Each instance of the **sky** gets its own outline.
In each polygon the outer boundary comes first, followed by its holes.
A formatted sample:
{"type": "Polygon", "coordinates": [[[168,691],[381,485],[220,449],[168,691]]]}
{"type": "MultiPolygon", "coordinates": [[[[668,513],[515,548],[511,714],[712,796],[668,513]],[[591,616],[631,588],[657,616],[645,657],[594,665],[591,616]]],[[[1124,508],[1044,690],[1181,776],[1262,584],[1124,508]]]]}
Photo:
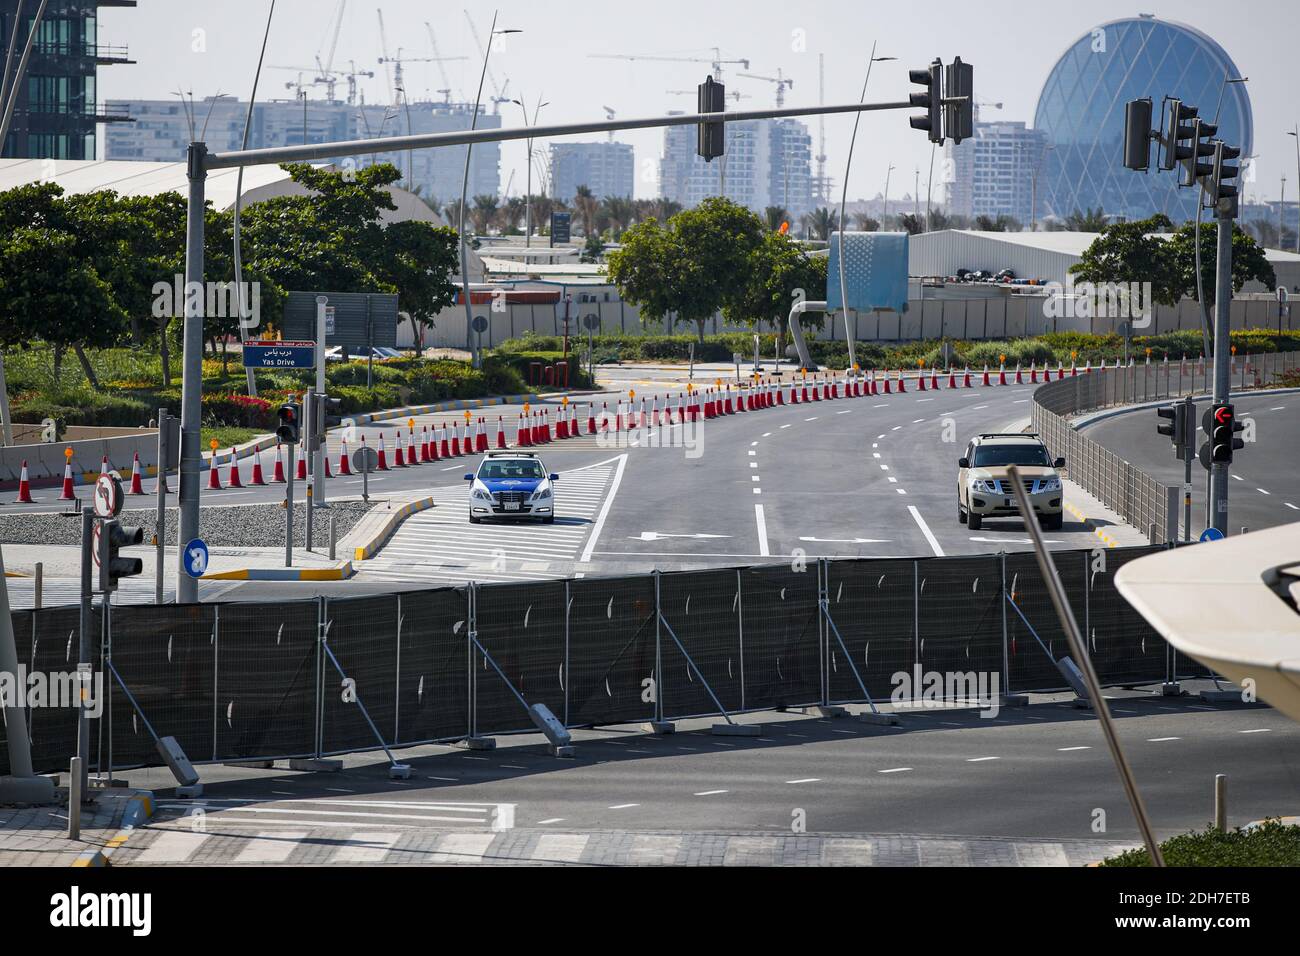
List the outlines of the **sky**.
{"type": "MultiPolygon", "coordinates": [[[[548,104],[540,112],[541,124],[603,119],[608,106],[622,119],[694,108],[694,96],[670,95],[669,90],[693,90],[710,70],[708,62],[636,62],[591,58],[590,54],[631,54],[710,59],[715,44],[726,60],[747,59],[750,66],[724,65],[726,89],[748,95],[728,109],[755,109],[775,105],[775,84],[736,76],[740,72],[793,79],[786,106],[818,104],[818,54],[825,54],[825,103],[853,103],[860,95],[871,51],[898,59],[874,65],[866,100],[903,101],[912,90],[906,73],[938,57],[949,63],[955,55],[974,65],[977,101],[1004,105],[981,109],[983,119],[1032,120],[1040,88],[1057,59],[1072,42],[1102,22],[1143,13],[1191,24],[1218,40],[1250,83],[1257,158],[1249,195],[1276,199],[1284,175],[1288,197],[1297,195],[1297,140],[1287,134],[1300,120],[1294,66],[1300,11],[1293,0],[1186,0],[1166,8],[1103,0],[1082,3],[1059,0],[938,0],[909,4],[854,0],[713,0],[610,0],[600,4],[570,0],[502,0],[469,8],[484,38],[496,8],[499,28],[522,30],[493,42],[491,71],[510,97],[548,104]]],[[[100,10],[100,43],[127,44],[137,64],[100,68],[100,98],[165,98],[180,88],[200,98],[220,92],[248,98],[270,0],[139,0],[138,8],[100,10]]],[[[427,0],[348,0],[334,59],[336,68],[350,61],[377,77],[359,82],[368,102],[389,102],[377,12],[383,10],[388,56],[431,57],[426,22],[432,24],[441,56],[467,58],[443,63],[454,98],[473,99],[481,60],[462,4],[427,0]]],[[[863,114],[848,180],[850,200],[879,195],[892,162],[891,197],[913,192],[918,167],[923,196],[931,152],[924,134],[909,128],[906,111],[863,114]]],[[[277,0],[265,64],[302,67],[328,56],[339,0],[277,0]]],[[[657,161],[662,149],[662,129],[615,134],[636,148],[638,198],[657,195],[657,161]]],[[[825,119],[828,173],[840,189],[854,118],[844,115],[825,119]]],[[[444,82],[435,63],[413,62],[404,66],[411,99],[439,99],[444,82]]],[[[526,148],[522,141],[502,146],[502,188],[515,172],[512,194],[523,193],[526,148]]],[[[291,98],[297,71],[264,69],[258,99],[291,98]]],[[[503,103],[504,126],[522,125],[520,106],[503,103]]],[[[806,118],[817,154],[817,118],[806,118]]]]}

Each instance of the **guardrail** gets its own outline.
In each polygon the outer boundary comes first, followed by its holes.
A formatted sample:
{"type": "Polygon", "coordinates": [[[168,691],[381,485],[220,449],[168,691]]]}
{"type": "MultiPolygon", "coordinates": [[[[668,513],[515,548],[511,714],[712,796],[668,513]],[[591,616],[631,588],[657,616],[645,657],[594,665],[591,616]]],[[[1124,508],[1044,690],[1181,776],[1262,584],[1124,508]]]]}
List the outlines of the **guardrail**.
{"type": "MultiPolygon", "coordinates": [[[[886,700],[896,693],[918,701],[929,674],[942,675],[934,701],[1067,689],[1055,662],[1069,650],[1032,552],[969,557],[820,560],[809,563],[435,589],[345,599],[120,607],[94,611],[103,712],[91,728],[98,770],[158,764],[152,733],[176,738],[194,763],[312,757],[535,730],[527,708],[542,702],[568,727],[620,724],[783,708],[886,700]]],[[[1143,684],[1206,675],[1198,663],[1177,655],[1112,586],[1118,567],[1157,548],[1056,552],[1055,559],[1100,677],[1106,684],[1143,684]]],[[[75,671],[79,610],[76,606],[12,613],[21,664],[56,687],[55,675],[75,671]]],[[[75,749],[77,710],[65,705],[29,709],[34,763],[41,772],[65,769],[75,749]]],[[[0,774],[8,764],[0,727],[0,774]]]]}
{"type": "MultiPolygon", "coordinates": [[[[1209,362],[1184,360],[1177,362],[1131,362],[1127,366],[1100,368],[1045,384],[1033,392],[1032,422],[1054,456],[1065,457],[1068,475],[1137,529],[1152,536],[1151,544],[1172,542],[1178,539],[1178,486],[1166,486],[1077,430],[1069,416],[1114,407],[1208,393],[1212,390],[1212,367],[1209,362]]],[[[1233,356],[1229,378],[1234,390],[1267,385],[1300,368],[1300,352],[1233,356]]]]}

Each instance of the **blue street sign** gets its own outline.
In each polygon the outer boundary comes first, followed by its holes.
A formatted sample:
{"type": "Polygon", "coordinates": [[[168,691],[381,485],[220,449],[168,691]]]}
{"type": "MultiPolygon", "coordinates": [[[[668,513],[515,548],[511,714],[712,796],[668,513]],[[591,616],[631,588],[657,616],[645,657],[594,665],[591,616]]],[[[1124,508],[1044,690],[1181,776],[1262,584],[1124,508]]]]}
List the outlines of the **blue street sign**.
{"type": "Polygon", "coordinates": [[[208,547],[202,539],[197,538],[192,540],[186,545],[183,553],[184,567],[187,574],[194,578],[199,578],[205,573],[208,565],[209,557],[208,547]]]}
{"type": "Polygon", "coordinates": [[[315,351],[315,343],[310,341],[294,341],[288,342],[257,340],[243,342],[243,363],[246,368],[277,369],[305,369],[314,368],[316,364],[315,351]]]}
{"type": "Polygon", "coordinates": [[[1203,542],[1221,540],[1224,538],[1224,534],[1216,528],[1211,527],[1204,530],[1199,537],[1199,541],[1203,542]]]}

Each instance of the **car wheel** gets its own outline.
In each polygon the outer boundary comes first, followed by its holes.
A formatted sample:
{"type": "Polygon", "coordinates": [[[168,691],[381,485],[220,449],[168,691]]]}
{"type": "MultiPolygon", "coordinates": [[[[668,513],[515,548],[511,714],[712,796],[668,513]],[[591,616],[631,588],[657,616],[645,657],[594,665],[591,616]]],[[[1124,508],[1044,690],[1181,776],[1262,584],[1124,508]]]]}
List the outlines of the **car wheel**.
{"type": "Polygon", "coordinates": [[[967,523],[967,514],[959,503],[958,508],[958,519],[959,523],[963,524],[967,523]]]}
{"type": "Polygon", "coordinates": [[[967,523],[970,530],[980,530],[982,527],[982,516],[973,512],[969,513],[967,523]]]}
{"type": "Polygon", "coordinates": [[[1045,521],[1045,527],[1049,530],[1060,530],[1063,526],[1063,514],[1060,513],[1048,516],[1045,521]]]}
{"type": "Polygon", "coordinates": [[[470,515],[469,518],[469,522],[472,524],[480,524],[482,520],[481,518],[470,515]]]}
{"type": "Polygon", "coordinates": [[[552,514],[552,516],[547,516],[542,518],[542,523],[547,524],[554,524],[555,518],[552,514]]]}

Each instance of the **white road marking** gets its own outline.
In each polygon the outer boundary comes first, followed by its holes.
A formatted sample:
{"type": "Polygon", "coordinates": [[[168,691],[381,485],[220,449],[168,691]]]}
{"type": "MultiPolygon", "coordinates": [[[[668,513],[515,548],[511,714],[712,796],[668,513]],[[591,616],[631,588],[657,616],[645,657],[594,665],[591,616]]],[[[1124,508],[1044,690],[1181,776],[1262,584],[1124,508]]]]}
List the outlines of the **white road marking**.
{"type": "Polygon", "coordinates": [[[905,489],[901,488],[896,488],[898,489],[895,489],[898,494],[902,495],[906,495],[907,493],[905,489]]]}
{"type": "Polygon", "coordinates": [[[882,471],[890,471],[889,466],[882,463],[880,467],[882,471]]]}
{"type": "Polygon", "coordinates": [[[972,410],[978,410],[985,409],[989,407],[988,405],[979,405],[981,406],[976,406],[972,407],[972,410]]]}
{"type": "Polygon", "coordinates": [[[944,552],[927,524],[917,508],[909,505],[908,509],[921,530],[927,541],[930,545],[936,556],[944,557],[944,552]]]}
{"type": "Polygon", "coordinates": [[[493,833],[454,833],[445,835],[438,841],[438,851],[431,854],[428,862],[432,864],[473,863],[481,862],[484,855],[497,835],[493,833]]]}
{"type": "Polygon", "coordinates": [[[641,805],[637,803],[625,803],[627,804],[622,804],[610,806],[606,809],[615,810],[633,808],[641,805]]]}
{"type": "Polygon", "coordinates": [[[761,489],[755,486],[752,490],[754,494],[761,494],[761,489]]]}
{"type": "Polygon", "coordinates": [[[628,456],[624,454],[618,457],[618,464],[615,470],[614,476],[606,494],[602,507],[588,537],[588,541],[580,559],[580,563],[588,563],[608,515],[623,475],[628,456]]]}
{"type": "Polygon", "coordinates": [[[756,451],[755,451],[751,449],[747,453],[748,456],[756,456],[756,451]]]}
{"type": "Polygon", "coordinates": [[[758,538],[760,555],[765,556],[770,556],[764,508],[762,504],[755,504],[755,516],[758,538]]]}
{"type": "Polygon", "coordinates": [[[1180,737],[1173,736],[1169,737],[1153,738],[1148,738],[1148,742],[1161,742],[1172,741],[1181,739],[1180,737]]]}
{"type": "Polygon", "coordinates": [[[914,768],[906,767],[901,767],[897,768],[885,769],[877,772],[881,774],[888,774],[911,771],[914,768]]]}
{"type": "Polygon", "coordinates": [[[694,793],[694,796],[700,797],[705,796],[718,795],[728,793],[728,790],[721,789],[719,790],[713,790],[694,793]]]}
{"type": "Polygon", "coordinates": [[[840,415],[847,414],[851,413],[851,410],[843,410],[836,413],[836,414],[840,415]]]}
{"type": "Polygon", "coordinates": [[[1236,474],[1232,474],[1231,476],[1234,480],[1243,481],[1245,479],[1241,476],[1236,474]]]}
{"type": "Polygon", "coordinates": [[[548,819],[541,820],[537,822],[537,825],[548,825],[557,823],[562,822],[565,818],[546,818],[548,819]]]}
{"type": "Polygon", "coordinates": [[[207,833],[184,830],[169,830],[164,832],[135,859],[138,863],[172,863],[186,861],[209,836],[207,833]]]}
{"type": "MultiPolygon", "coordinates": [[[[873,458],[878,459],[882,457],[881,453],[877,452],[873,452],[873,458]]],[[[873,444],[873,448],[878,447],[876,444],[873,444]]]]}
{"type": "Polygon", "coordinates": [[[786,784],[793,785],[816,782],[820,782],[820,778],[801,778],[797,779],[784,781],[786,784]]]}
{"type": "Polygon", "coordinates": [[[924,422],[926,420],[922,418],[921,419],[917,419],[912,422],[913,424],[918,423],[924,422]]]}
{"type": "Polygon", "coordinates": [[[767,433],[763,433],[762,437],[766,438],[771,436],[772,432],[765,432],[767,433]]]}
{"type": "Polygon", "coordinates": [[[1251,734],[1260,733],[1271,732],[1271,728],[1259,728],[1257,729],[1252,729],[1239,731],[1239,733],[1246,734],[1251,734]]]}
{"type": "Polygon", "coordinates": [[[887,481],[891,483],[897,483],[898,479],[893,476],[888,476],[887,481]]]}
{"type": "Polygon", "coordinates": [[[901,429],[902,425],[897,425],[892,428],[891,431],[895,431],[901,429]]]}
{"type": "Polygon", "coordinates": [[[982,762],[996,760],[1001,758],[994,756],[985,756],[987,757],[967,758],[967,762],[982,762]]]}
{"type": "Polygon", "coordinates": [[[1277,406],[1279,407],[1274,407],[1270,409],[1275,411],[1279,410],[1283,410],[1287,407],[1283,406],[1277,406]]]}
{"type": "Polygon", "coordinates": [[[786,424],[779,427],[782,429],[784,429],[792,427],[792,424],[786,424]]]}
{"type": "Polygon", "coordinates": [[[1298,506],[1289,502],[1285,502],[1286,507],[1290,508],[1293,510],[1300,510],[1298,506]]]}
{"type": "Polygon", "coordinates": [[[1092,748],[1089,746],[1074,746],[1068,747],[1058,748],[1058,752],[1067,752],[1087,750],[1092,748]]]}
{"type": "Polygon", "coordinates": [[[1262,488],[1257,488],[1256,490],[1260,493],[1265,495],[1269,495],[1272,494],[1268,491],[1262,488]]]}

